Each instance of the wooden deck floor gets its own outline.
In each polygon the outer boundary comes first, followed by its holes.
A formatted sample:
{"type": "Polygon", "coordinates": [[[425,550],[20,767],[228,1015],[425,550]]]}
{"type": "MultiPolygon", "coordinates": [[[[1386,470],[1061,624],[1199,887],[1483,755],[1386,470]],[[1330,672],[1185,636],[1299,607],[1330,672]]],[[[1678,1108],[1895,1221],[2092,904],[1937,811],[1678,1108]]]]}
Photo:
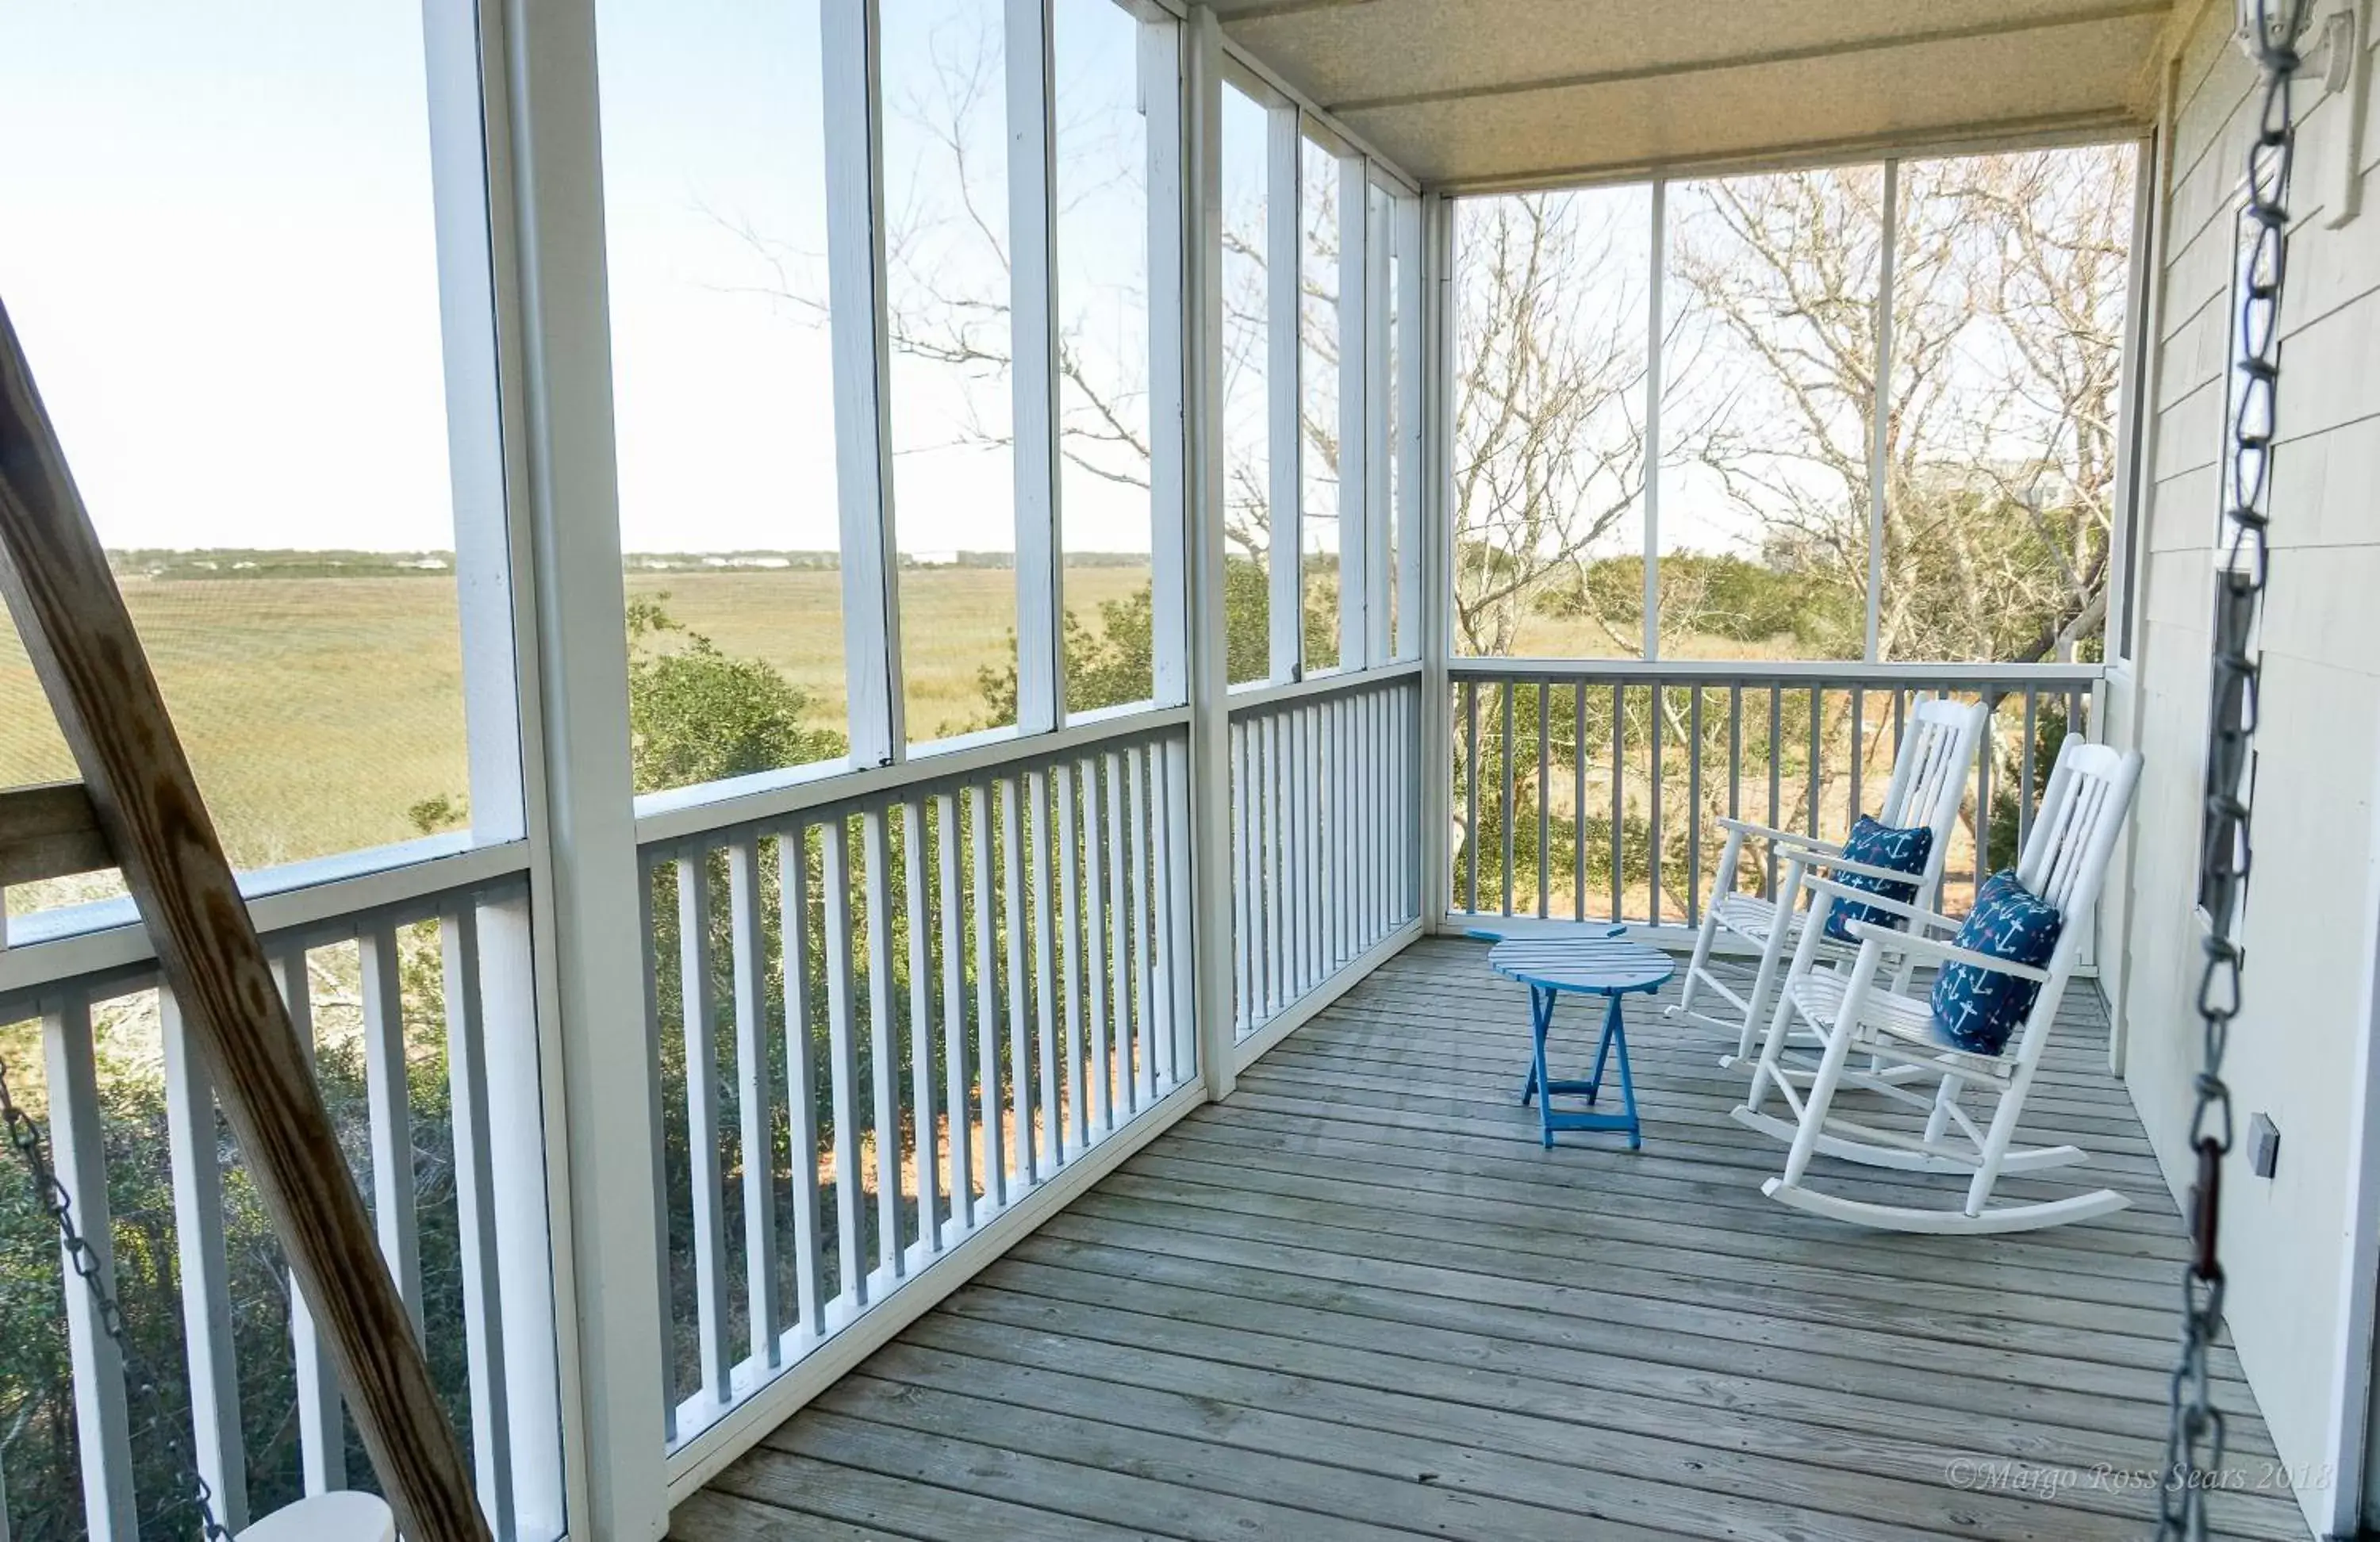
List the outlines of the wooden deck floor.
{"type": "MultiPolygon", "coordinates": [[[[2023,1237],[1933,1238],[1861,1234],[1773,1204],[1757,1188],[1782,1153],[1727,1118],[1742,1087],[1706,1040],[1632,1002],[1629,1030],[1647,1137],[1641,1154],[1596,1135],[1541,1150],[1533,1117],[1515,1104],[1527,1043],[1524,1000],[1471,943],[1428,941],[1408,950],[1250,1069],[1232,1099],[1198,1111],[862,1366],[676,1512],[680,1542],[760,1538],[1373,1538],[1378,1537],[1903,1539],[1959,1536],[2069,1542],[2143,1536],[2162,1448],[2181,1231],[2124,1093],[2104,1072],[2104,1014],[2085,990],[2033,1101],[2027,1135],[2075,1139],[2096,1154],[2080,1181],[2121,1187],[2135,1205],[2101,1221],[2023,1237]]],[[[2274,1448],[2228,1349],[2216,1363],[2242,1481],[2260,1480],[2274,1448]]],[[[2220,1496],[2226,1535],[2300,1538],[2307,1534],[2285,1489],[2220,1496]]],[[[1840,1191],[1877,1197],[1953,1181],[1879,1175],[1820,1159],[1840,1191]]]]}

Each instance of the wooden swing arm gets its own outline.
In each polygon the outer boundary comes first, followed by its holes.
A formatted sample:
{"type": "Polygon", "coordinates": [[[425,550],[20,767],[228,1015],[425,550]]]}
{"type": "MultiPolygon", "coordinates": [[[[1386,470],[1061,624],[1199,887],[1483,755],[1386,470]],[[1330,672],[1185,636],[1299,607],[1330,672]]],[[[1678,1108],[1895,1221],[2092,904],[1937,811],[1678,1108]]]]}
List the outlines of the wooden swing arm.
{"type": "Polygon", "coordinates": [[[482,1542],[491,1536],[473,1497],[469,1466],[444,1414],[404,1303],[383,1262],[370,1221],[168,713],[5,310],[0,307],[0,589],[82,776],[91,812],[136,903],[169,985],[305,1298],[320,1325],[403,1535],[418,1542],[482,1542]]]}

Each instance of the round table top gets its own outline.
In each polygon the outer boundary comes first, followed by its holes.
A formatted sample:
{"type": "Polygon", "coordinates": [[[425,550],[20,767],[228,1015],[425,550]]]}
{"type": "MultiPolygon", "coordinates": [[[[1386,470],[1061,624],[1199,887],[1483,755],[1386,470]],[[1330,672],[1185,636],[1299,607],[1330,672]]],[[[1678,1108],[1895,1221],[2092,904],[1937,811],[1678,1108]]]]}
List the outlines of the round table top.
{"type": "Polygon", "coordinates": [[[1489,965],[1500,973],[1532,985],[1559,991],[1612,994],[1654,990],[1675,975],[1677,965],[1670,955],[1648,945],[1619,939],[1536,937],[1510,939],[1495,943],[1488,955],[1489,965]]]}

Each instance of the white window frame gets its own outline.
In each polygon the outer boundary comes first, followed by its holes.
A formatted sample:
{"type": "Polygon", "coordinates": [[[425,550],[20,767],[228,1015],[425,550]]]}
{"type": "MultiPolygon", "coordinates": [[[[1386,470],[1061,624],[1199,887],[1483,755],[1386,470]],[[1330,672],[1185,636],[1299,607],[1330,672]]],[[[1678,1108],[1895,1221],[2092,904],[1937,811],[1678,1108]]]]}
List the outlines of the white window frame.
{"type": "MultiPolygon", "coordinates": [[[[2143,433],[2139,405],[2144,354],[2155,341],[2142,326],[2149,277],[2150,204],[2154,195],[2155,146],[2152,140],[2127,134],[1900,152],[1850,161],[1792,160],[1771,165],[1715,167],[1706,172],[1681,169],[1649,178],[1639,176],[1517,188],[1487,188],[1447,196],[1456,209],[1464,199],[1509,196],[1516,192],[1571,192],[1599,187],[1645,186],[1650,193],[1647,363],[1644,404],[1645,477],[1641,546],[1644,574],[1643,661],[1658,661],[1659,528],[1663,438],[1661,398],[1665,386],[1664,284],[1669,241],[1669,189],[1676,182],[1720,176],[1874,165],[1883,177],[1873,377],[1888,403],[1902,162],[2131,143],[2137,146],[2132,252],[2127,281],[2124,374],[2119,395],[2126,410],[2110,533],[2109,597],[2105,651],[2111,663],[2128,653],[2120,618],[2128,614],[2135,584],[2130,550],[2140,493],[2143,433]]],[[[1888,413],[1876,413],[1870,423],[1867,559],[1863,655],[1841,663],[1879,664],[1885,518],[1888,503],[1888,413]]]]}

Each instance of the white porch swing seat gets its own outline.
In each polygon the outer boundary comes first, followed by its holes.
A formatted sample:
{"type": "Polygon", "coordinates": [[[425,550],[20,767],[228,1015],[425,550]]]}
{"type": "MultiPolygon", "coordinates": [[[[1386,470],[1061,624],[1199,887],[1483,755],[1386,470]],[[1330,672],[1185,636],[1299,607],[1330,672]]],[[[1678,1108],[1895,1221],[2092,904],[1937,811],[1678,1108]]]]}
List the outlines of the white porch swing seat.
{"type": "Polygon", "coordinates": [[[339,1490],[307,1497],[273,1512],[237,1534],[237,1542],[397,1542],[394,1517],[388,1504],[376,1495],[352,1490],[339,1490]]]}
{"type": "Polygon", "coordinates": [[[1746,1103],[1733,1111],[1736,1121],[1791,1144],[1783,1173],[1766,1181],[1763,1193],[1795,1208],[1859,1226],[1905,1232],[1954,1233],[2026,1231],[2086,1220],[2122,1208],[2127,1199],[2111,1188],[1996,1208],[1988,1203],[1999,1177],[2066,1166],[2088,1160],[2078,1147],[2019,1147],[2013,1138],[2068,983],[2084,948],[2088,923],[2137,781],[2142,759],[2070,736],[2063,744],[2016,872],[2021,884],[2059,911],[2062,927],[2046,966],[2039,969],[1958,948],[1931,933],[1956,930],[1959,920],[1884,902],[1829,880],[1814,877],[1811,921],[1778,1002],[1746,1103]],[[1877,977],[1888,956],[1908,963],[1967,964],[2035,981],[2040,988],[2027,1016],[2000,1053],[1980,1053],[1950,1046],[1935,1021],[1928,995],[1881,986],[1877,977]],[[1809,1163],[1819,1153],[1884,1169],[1970,1175],[1963,1204],[1954,1208],[1884,1205],[1845,1198],[1806,1185],[1809,1163]],[[1808,942],[1831,905],[1847,898],[1902,912],[1908,930],[1853,922],[1862,944],[1849,972],[1819,967],[1808,942]],[[1832,1114],[1832,1100],[1847,1083],[1925,1112],[1923,1135],[1855,1123],[1832,1114]],[[1824,1047],[1815,1073],[1803,1093],[1781,1056],[1798,1020],[1824,1047]],[[1981,1127],[1960,1103],[1969,1088],[1985,1088],[1998,1099],[1988,1125],[1981,1127]],[[1939,1079],[1933,1098],[1896,1084],[1895,1071],[1939,1079]],[[1793,1115],[1782,1119],[1761,1107],[1772,1088],[1793,1115]],[[1869,1070],[1851,1067],[1854,1051],[1872,1057],[1869,1070]]]}
{"type": "MultiPolygon", "coordinates": [[[[1922,825],[1933,832],[1927,865],[1921,874],[1906,875],[1848,861],[1840,844],[1731,818],[1718,821],[1729,834],[1677,1002],[1665,1008],[1663,1015],[1734,1035],[1737,1048],[1719,1062],[1729,1067],[1748,1059],[1785,950],[1803,937],[1810,912],[1798,906],[1803,876],[1811,868],[1915,882],[1914,906],[1928,913],[1937,907],[1950,836],[1987,719],[1986,706],[1938,698],[1919,699],[1904,731],[1877,819],[1886,825],[1905,829],[1922,825]],[[1760,959],[1749,994],[1740,994],[1711,970],[1710,955],[1722,930],[1756,947],[1760,959]],[[1736,892],[1740,865],[1747,840],[1767,841],[1785,863],[1773,897],[1736,892]],[[1729,1017],[1695,1008],[1696,998],[1706,990],[1727,1003],[1729,1017]]],[[[1856,955],[1856,946],[1824,936],[1820,930],[1817,957],[1845,965],[1856,955]]]]}

